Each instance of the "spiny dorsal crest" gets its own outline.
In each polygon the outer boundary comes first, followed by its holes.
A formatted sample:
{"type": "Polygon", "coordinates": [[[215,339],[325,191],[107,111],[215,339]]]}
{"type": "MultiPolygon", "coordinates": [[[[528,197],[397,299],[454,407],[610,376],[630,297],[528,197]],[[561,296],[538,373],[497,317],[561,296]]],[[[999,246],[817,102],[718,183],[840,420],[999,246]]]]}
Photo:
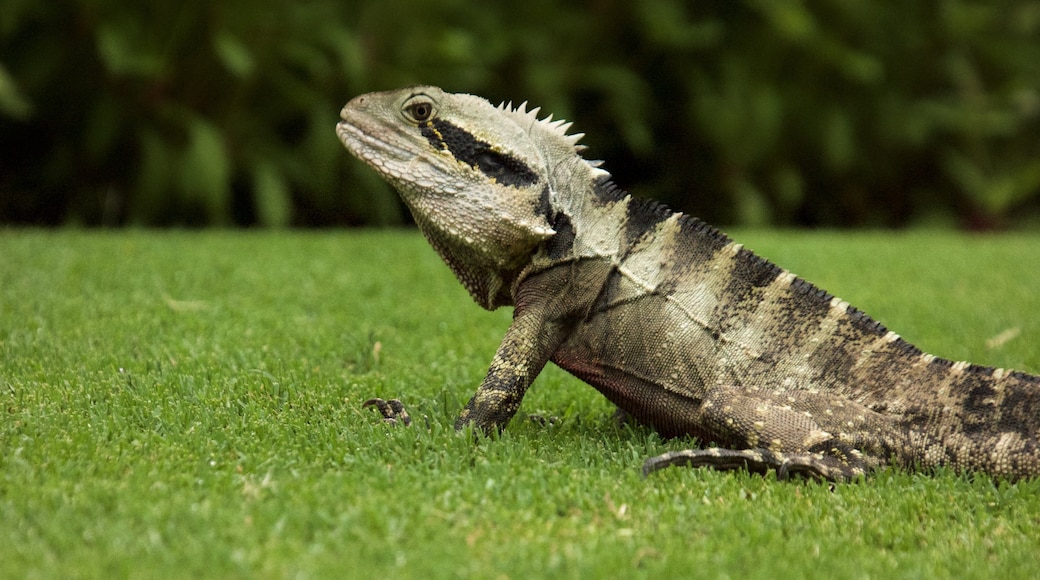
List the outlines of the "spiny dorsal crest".
{"type": "Polygon", "coordinates": [[[542,119],[537,118],[541,107],[537,107],[527,110],[528,102],[524,101],[518,107],[513,107],[512,102],[503,102],[497,108],[502,112],[513,117],[516,122],[522,126],[529,132],[535,129],[540,129],[551,135],[561,139],[579,153],[587,149],[584,145],[578,143],[586,135],[583,133],[567,134],[573,123],[560,119],[554,121],[552,113],[542,119]]]}

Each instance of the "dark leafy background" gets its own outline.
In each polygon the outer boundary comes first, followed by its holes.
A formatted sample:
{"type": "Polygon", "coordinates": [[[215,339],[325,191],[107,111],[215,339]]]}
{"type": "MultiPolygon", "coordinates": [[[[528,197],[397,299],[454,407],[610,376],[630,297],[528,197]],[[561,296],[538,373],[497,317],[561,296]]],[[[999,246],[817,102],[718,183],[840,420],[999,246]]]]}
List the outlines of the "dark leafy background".
{"type": "Polygon", "coordinates": [[[883,2],[859,0],[784,1],[674,0],[559,2],[372,1],[176,0],[0,0],[0,223],[49,225],[244,226],[331,226],[397,223],[408,219],[392,191],[343,151],[331,130],[345,101],[362,92],[426,82],[499,100],[528,101],[571,121],[622,186],[720,224],[804,226],[880,226],[939,225],[981,229],[1040,225],[1040,3],[1030,0],[883,2]]]}

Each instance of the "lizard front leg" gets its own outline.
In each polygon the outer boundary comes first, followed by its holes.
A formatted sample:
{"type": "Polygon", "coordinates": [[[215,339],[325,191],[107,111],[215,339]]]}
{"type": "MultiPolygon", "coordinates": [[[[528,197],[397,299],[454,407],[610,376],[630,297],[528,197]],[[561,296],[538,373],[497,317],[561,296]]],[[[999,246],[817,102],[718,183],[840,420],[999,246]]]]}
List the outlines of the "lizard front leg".
{"type": "MultiPolygon", "coordinates": [[[[469,424],[485,433],[504,427],[516,412],[528,388],[589,306],[596,294],[589,288],[595,288],[596,279],[603,276],[605,267],[595,264],[583,267],[579,264],[568,263],[536,273],[525,279],[518,286],[513,320],[498,349],[487,373],[479,388],[461,412],[455,424],[456,429],[463,429],[469,424]]],[[[375,399],[366,402],[366,406],[375,406],[390,423],[407,422],[407,415],[399,401],[375,399]]]]}
{"type": "Polygon", "coordinates": [[[462,429],[469,424],[485,432],[503,428],[517,411],[527,390],[562,340],[565,333],[564,328],[559,324],[547,319],[543,308],[529,308],[517,313],[498,349],[487,373],[479,388],[461,412],[455,424],[456,429],[462,429]]]}
{"type": "Polygon", "coordinates": [[[500,345],[483,382],[456,420],[456,430],[471,425],[486,432],[504,427],[516,412],[527,389],[587,310],[596,293],[591,290],[603,275],[603,264],[569,263],[540,272],[523,281],[517,291],[514,319],[500,345]]]}
{"type": "MultiPolygon", "coordinates": [[[[504,427],[518,410],[523,397],[532,382],[544,367],[553,351],[557,348],[564,334],[560,325],[546,320],[544,308],[518,310],[493,359],[487,374],[476,392],[457,418],[455,427],[458,431],[470,424],[486,433],[504,427]]],[[[411,421],[402,403],[397,399],[386,400],[375,398],[364,402],[363,407],[375,407],[388,423],[409,425],[411,421]]]]}

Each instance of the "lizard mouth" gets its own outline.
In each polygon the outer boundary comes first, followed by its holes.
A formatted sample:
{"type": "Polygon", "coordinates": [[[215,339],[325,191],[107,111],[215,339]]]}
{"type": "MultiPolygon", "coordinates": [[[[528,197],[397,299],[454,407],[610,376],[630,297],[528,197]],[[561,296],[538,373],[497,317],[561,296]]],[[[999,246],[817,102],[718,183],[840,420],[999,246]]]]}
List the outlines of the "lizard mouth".
{"type": "Polygon", "coordinates": [[[411,159],[415,157],[415,153],[381,139],[362,127],[345,119],[336,124],[336,134],[347,149],[356,157],[378,170],[389,159],[400,162],[406,163],[411,159]]]}

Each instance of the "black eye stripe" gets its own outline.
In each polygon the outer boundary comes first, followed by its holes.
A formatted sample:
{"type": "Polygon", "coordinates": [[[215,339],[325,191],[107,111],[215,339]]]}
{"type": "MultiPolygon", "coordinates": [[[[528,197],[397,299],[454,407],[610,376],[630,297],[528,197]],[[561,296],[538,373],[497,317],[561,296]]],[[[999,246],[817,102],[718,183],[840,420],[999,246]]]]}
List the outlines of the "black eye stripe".
{"type": "Polygon", "coordinates": [[[455,158],[472,166],[501,184],[519,187],[530,185],[538,181],[538,175],[522,161],[512,156],[494,151],[489,144],[479,140],[466,131],[444,120],[435,119],[420,126],[421,133],[433,146],[450,151],[455,158]]]}

